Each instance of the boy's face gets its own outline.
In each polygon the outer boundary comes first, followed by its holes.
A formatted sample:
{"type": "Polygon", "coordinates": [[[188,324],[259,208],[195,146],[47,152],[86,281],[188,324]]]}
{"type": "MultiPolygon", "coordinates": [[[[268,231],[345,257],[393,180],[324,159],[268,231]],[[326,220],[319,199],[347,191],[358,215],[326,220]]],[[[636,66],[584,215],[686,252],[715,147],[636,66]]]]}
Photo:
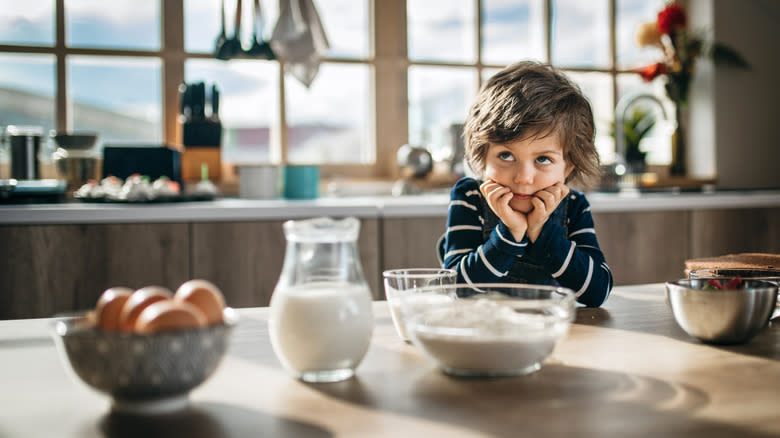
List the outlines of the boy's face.
{"type": "Polygon", "coordinates": [[[533,208],[531,201],[535,193],[559,182],[564,183],[573,167],[564,160],[563,149],[555,133],[543,138],[532,137],[501,144],[490,144],[486,155],[484,177],[511,189],[514,195],[509,205],[512,209],[524,213],[530,212],[533,208]]]}

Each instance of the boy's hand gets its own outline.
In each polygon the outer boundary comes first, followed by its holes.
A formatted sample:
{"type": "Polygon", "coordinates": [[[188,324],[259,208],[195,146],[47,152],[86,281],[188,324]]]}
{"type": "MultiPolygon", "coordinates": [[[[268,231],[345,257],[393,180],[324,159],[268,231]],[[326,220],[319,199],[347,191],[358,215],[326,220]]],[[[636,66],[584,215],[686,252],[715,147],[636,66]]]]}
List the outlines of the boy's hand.
{"type": "Polygon", "coordinates": [[[501,185],[492,180],[488,179],[481,184],[480,189],[488,204],[493,211],[499,218],[509,229],[516,241],[521,241],[528,228],[528,218],[525,214],[510,208],[509,203],[513,198],[513,193],[509,188],[501,185]]]}
{"type": "Polygon", "coordinates": [[[558,206],[565,196],[569,195],[570,189],[562,181],[541,190],[534,194],[534,198],[531,201],[534,207],[532,211],[527,214],[527,231],[528,237],[531,242],[535,242],[539,235],[545,223],[558,206]]]}

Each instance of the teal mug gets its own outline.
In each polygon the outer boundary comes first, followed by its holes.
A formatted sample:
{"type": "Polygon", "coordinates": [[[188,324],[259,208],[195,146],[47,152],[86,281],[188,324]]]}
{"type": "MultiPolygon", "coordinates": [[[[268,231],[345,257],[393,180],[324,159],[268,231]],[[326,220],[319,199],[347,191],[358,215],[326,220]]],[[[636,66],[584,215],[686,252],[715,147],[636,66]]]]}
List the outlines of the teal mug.
{"type": "Polygon", "coordinates": [[[284,197],[288,199],[315,199],[319,197],[319,167],[315,165],[288,165],[284,167],[283,189],[284,197]]]}

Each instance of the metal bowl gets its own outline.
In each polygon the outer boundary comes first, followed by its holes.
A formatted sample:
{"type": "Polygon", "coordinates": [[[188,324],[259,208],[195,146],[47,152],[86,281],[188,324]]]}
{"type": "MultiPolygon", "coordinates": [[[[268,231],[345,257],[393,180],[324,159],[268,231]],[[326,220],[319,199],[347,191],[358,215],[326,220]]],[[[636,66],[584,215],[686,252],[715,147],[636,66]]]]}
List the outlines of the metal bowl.
{"type": "Polygon", "coordinates": [[[237,321],[237,316],[232,309],[226,308],[224,314],[225,323],[197,329],[160,332],[146,335],[132,333],[103,331],[88,322],[85,316],[58,318],[54,326],[54,338],[64,360],[80,380],[92,388],[112,397],[112,410],[139,413],[154,413],[177,410],[186,406],[189,391],[204,382],[216,369],[227,349],[230,335],[237,321]]]}
{"type": "Polygon", "coordinates": [[[744,280],[743,286],[738,289],[704,289],[710,278],[697,278],[666,282],[667,300],[676,321],[686,333],[704,342],[716,344],[737,344],[747,342],[765,328],[776,306],[778,286],[772,283],[755,279],[744,280]]]}
{"type": "Polygon", "coordinates": [[[85,131],[81,132],[58,132],[53,134],[52,137],[57,145],[57,146],[67,150],[82,149],[91,149],[97,142],[99,136],[96,132],[85,131]]]}
{"type": "Polygon", "coordinates": [[[412,178],[421,179],[426,177],[433,169],[433,159],[429,150],[423,147],[405,144],[400,147],[397,152],[397,163],[399,167],[402,178],[412,178]]]}
{"type": "Polygon", "coordinates": [[[421,288],[414,292],[400,296],[401,315],[412,343],[436,363],[441,370],[450,375],[473,377],[491,377],[523,375],[539,370],[552,353],[556,345],[566,334],[575,314],[575,296],[573,291],[559,287],[522,284],[478,284],[440,285],[421,288]]]}

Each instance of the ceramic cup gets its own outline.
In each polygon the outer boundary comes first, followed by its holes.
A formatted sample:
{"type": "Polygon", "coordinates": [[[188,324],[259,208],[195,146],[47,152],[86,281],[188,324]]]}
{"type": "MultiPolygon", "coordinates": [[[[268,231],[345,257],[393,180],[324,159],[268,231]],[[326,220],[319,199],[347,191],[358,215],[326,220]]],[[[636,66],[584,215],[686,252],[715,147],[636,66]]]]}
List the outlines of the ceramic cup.
{"type": "Polygon", "coordinates": [[[268,164],[259,164],[257,165],[243,165],[239,166],[239,197],[247,199],[274,199],[279,197],[280,193],[280,170],[279,166],[268,164]]]}
{"type": "Polygon", "coordinates": [[[283,188],[284,197],[288,199],[316,199],[319,195],[319,167],[314,165],[287,165],[284,169],[284,190],[283,188]]]}

